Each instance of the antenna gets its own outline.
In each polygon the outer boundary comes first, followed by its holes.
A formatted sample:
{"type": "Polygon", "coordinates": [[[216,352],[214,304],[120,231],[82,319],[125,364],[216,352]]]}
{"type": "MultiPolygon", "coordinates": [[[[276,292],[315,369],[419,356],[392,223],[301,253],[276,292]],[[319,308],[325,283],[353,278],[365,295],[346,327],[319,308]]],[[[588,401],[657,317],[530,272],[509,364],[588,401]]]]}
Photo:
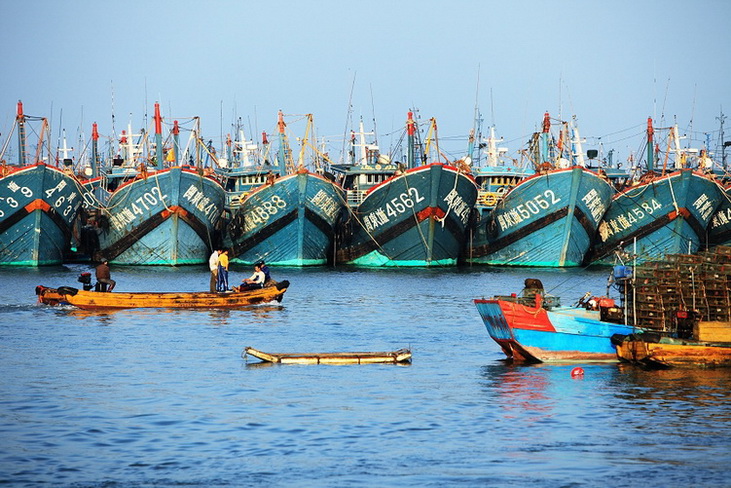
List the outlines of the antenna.
{"type": "Polygon", "coordinates": [[[722,165],[725,170],[727,168],[725,151],[726,147],[724,131],[724,122],[727,117],[723,113],[721,106],[719,117],[715,118],[720,121],[720,127],[719,140],[721,148],[722,161],[722,165]]]}
{"type": "Polygon", "coordinates": [[[348,101],[348,106],[344,131],[343,140],[342,150],[341,154],[344,160],[345,158],[345,152],[346,142],[348,139],[347,135],[348,127],[352,125],[352,101],[355,83],[357,72],[354,72],[348,101]]]}
{"type": "Polygon", "coordinates": [[[378,133],[376,123],[375,110],[373,94],[372,87],[372,83],[370,86],[371,101],[372,109],[373,124],[374,136],[374,145],[378,145],[377,135],[378,133]]]}

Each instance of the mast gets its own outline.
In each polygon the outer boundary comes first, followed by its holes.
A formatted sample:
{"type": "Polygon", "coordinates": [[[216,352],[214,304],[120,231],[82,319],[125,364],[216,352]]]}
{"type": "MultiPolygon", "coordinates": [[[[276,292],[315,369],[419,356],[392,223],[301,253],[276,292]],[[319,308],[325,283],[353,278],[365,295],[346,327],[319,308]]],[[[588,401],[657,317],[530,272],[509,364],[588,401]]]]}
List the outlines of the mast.
{"type": "Polygon", "coordinates": [[[285,130],[286,125],[283,118],[283,114],[281,110],[279,110],[278,115],[278,122],[277,122],[279,138],[279,144],[278,161],[280,176],[286,175],[286,169],[287,155],[289,151],[288,143],[286,135],[285,130]]]}
{"type": "Polygon", "coordinates": [[[408,146],[407,159],[407,166],[409,169],[415,167],[414,161],[415,157],[414,151],[415,137],[415,123],[413,119],[413,112],[408,110],[407,117],[407,142],[408,146]]]}
{"type": "Polygon", "coordinates": [[[540,164],[546,163],[550,163],[549,147],[550,129],[550,116],[548,112],[545,112],[542,127],[542,131],[540,135],[539,147],[540,155],[540,164]]]}
{"type": "Polygon", "coordinates": [[[677,123],[672,127],[671,131],[673,142],[673,151],[675,154],[675,169],[680,169],[685,167],[685,160],[686,158],[680,146],[680,139],[678,127],[677,123]]]}
{"type": "Polygon", "coordinates": [[[726,158],[726,153],[725,155],[726,148],[724,130],[724,122],[727,117],[723,113],[721,108],[720,116],[716,118],[720,121],[720,131],[719,138],[720,136],[721,153],[721,159],[722,165],[725,171],[727,169],[726,158]]]}
{"type": "Polygon", "coordinates": [[[571,142],[572,152],[572,162],[574,165],[578,165],[582,167],[586,167],[584,157],[584,153],[581,139],[579,133],[578,127],[574,119],[571,124],[572,136],[571,142]]]}
{"type": "Polygon", "coordinates": [[[487,162],[487,166],[494,167],[498,166],[498,160],[497,139],[496,141],[494,126],[490,126],[490,134],[488,138],[487,162]]]}
{"type": "Polygon", "coordinates": [[[298,167],[304,167],[305,164],[304,159],[306,147],[309,142],[309,136],[313,122],[313,114],[306,114],[307,120],[305,134],[301,144],[300,152],[298,158],[298,167]]]}
{"type": "Polygon", "coordinates": [[[92,178],[95,178],[99,176],[98,161],[98,141],[99,137],[97,123],[95,122],[92,126],[92,153],[91,160],[92,178]]]}
{"type": "Polygon", "coordinates": [[[59,151],[64,155],[62,160],[64,167],[69,167],[73,165],[73,159],[69,158],[68,153],[74,148],[68,148],[67,143],[66,135],[65,133],[65,129],[62,130],[62,135],[63,147],[59,151]]]}
{"type": "Polygon", "coordinates": [[[18,128],[19,152],[19,164],[21,167],[27,164],[26,144],[25,121],[25,117],[23,113],[23,106],[20,100],[17,105],[17,115],[16,119],[18,128]]]}
{"type": "Polygon", "coordinates": [[[652,118],[648,116],[647,123],[647,168],[649,172],[653,171],[654,167],[654,159],[653,144],[654,144],[653,140],[654,130],[652,124],[652,118]]]}
{"type": "Polygon", "coordinates": [[[179,134],[180,130],[178,121],[174,119],[173,128],[173,147],[172,147],[174,166],[179,166],[179,161],[178,156],[180,144],[179,146],[179,134]]]}
{"type": "Polygon", "coordinates": [[[159,170],[163,169],[163,155],[162,132],[162,119],[160,113],[160,108],[159,103],[155,103],[154,110],[155,133],[156,153],[156,162],[155,167],[159,170]]]}

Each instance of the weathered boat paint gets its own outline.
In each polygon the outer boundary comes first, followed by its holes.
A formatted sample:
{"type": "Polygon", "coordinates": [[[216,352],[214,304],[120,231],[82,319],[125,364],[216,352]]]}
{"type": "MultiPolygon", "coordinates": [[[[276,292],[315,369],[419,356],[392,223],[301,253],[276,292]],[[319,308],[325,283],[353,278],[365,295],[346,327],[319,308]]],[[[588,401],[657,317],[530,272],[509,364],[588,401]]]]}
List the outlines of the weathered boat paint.
{"type": "Polygon", "coordinates": [[[174,167],[141,175],[119,186],[109,197],[102,210],[109,220],[109,226],[102,229],[99,236],[100,248],[99,255],[106,257],[112,263],[124,265],[176,265],[199,264],[207,262],[214,240],[215,228],[224,206],[225,192],[217,181],[190,168],[174,167]]]}
{"type": "Polygon", "coordinates": [[[477,188],[472,177],[456,167],[440,163],[433,163],[412,169],[392,177],[370,189],[355,212],[357,223],[352,225],[352,232],[346,239],[337,255],[337,262],[367,267],[451,266],[456,264],[465,242],[471,210],[477,198],[477,188]]]}
{"type": "Polygon", "coordinates": [[[613,192],[612,186],[598,174],[584,167],[575,166],[570,168],[551,170],[544,174],[537,174],[525,179],[512,189],[496,207],[477,223],[471,247],[465,258],[467,262],[478,264],[559,267],[578,266],[582,264],[613,192]]]}
{"type": "Polygon", "coordinates": [[[560,307],[549,310],[540,307],[532,307],[508,301],[496,299],[475,299],[474,302],[491,338],[500,345],[505,355],[517,361],[534,362],[598,361],[617,361],[616,350],[610,339],[615,334],[629,334],[637,330],[631,326],[600,321],[600,312],[588,311],[582,308],[560,307]]]}
{"type": "MultiPolygon", "coordinates": [[[[164,159],[159,104],[155,104],[155,124],[156,154],[153,165],[148,170],[147,161],[136,164],[137,151],[132,142],[132,134],[122,136],[126,158],[118,158],[104,177],[85,181],[84,201],[87,207],[97,210],[104,216],[105,223],[99,226],[99,249],[94,258],[104,257],[114,264],[129,265],[185,265],[206,263],[211,250],[217,242],[217,225],[224,209],[225,191],[215,178],[202,168],[182,166],[163,167],[165,158],[169,164],[176,164],[178,150],[176,133],[176,144],[164,159]]],[[[173,131],[178,130],[176,123],[173,131]]]]}
{"type": "Polygon", "coordinates": [[[709,238],[709,246],[723,245],[727,245],[731,244],[731,185],[726,185],[721,192],[720,203],[716,211],[713,215],[707,229],[709,238]]]}
{"type": "MultiPolygon", "coordinates": [[[[18,108],[16,120],[19,142],[19,160],[17,166],[2,164],[0,171],[0,265],[29,266],[58,265],[62,263],[64,254],[69,248],[72,231],[71,226],[82,203],[80,185],[70,170],[65,170],[39,162],[31,164],[27,164],[25,128],[26,117],[23,112],[22,102],[18,102],[18,108]]],[[[44,124],[42,134],[46,131],[47,122],[43,118],[44,124]]]]}
{"type": "Polygon", "coordinates": [[[339,185],[320,175],[302,169],[296,172],[274,180],[250,192],[240,205],[228,228],[234,262],[250,264],[263,260],[272,265],[306,266],[326,264],[332,254],[333,240],[336,226],[340,220],[345,206],[343,192],[339,185]]]}
{"type": "MultiPolygon", "coordinates": [[[[304,164],[304,148],[311,145],[308,140],[313,121],[311,114],[307,116],[307,126],[297,169],[294,163],[285,130],[284,116],[280,110],[278,117],[279,146],[276,166],[252,164],[263,159],[254,145],[254,154],[250,157],[245,147],[240,157],[230,171],[220,171],[225,179],[229,200],[227,208],[230,215],[226,227],[225,245],[231,248],[234,262],[249,264],[264,260],[270,265],[287,266],[316,266],[332,262],[334,235],[346,207],[342,188],[338,184],[324,176],[325,172],[318,168],[317,172],[307,171],[304,164]]],[[[268,148],[268,140],[264,133],[262,144],[268,148]]]]}
{"type": "Polygon", "coordinates": [[[637,255],[637,262],[661,259],[668,254],[691,254],[697,252],[702,245],[707,243],[706,230],[723,198],[721,190],[713,178],[691,169],[681,169],[669,174],[652,178],[648,181],[627,189],[614,196],[602,221],[599,225],[596,242],[590,261],[613,262],[613,252],[622,249],[637,255]]]}

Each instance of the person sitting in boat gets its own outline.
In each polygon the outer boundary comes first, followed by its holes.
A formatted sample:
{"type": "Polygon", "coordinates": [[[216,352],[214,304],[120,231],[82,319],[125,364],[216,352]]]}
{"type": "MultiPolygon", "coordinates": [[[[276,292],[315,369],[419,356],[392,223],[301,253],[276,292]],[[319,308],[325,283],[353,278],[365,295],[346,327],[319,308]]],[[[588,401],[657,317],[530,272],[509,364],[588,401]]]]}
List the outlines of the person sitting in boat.
{"type": "Polygon", "coordinates": [[[111,279],[111,275],[110,268],[108,264],[108,260],[106,258],[102,258],[101,263],[96,268],[96,278],[97,282],[108,286],[106,292],[112,292],[117,282],[111,279]]]}
{"type": "Polygon", "coordinates": [[[265,263],[266,262],[262,260],[257,263],[261,270],[264,274],[265,279],[264,280],[264,286],[268,285],[271,280],[271,276],[269,268],[265,263]]]}
{"type": "Polygon", "coordinates": [[[262,270],[261,266],[258,262],[254,268],[254,272],[251,277],[242,280],[242,284],[239,288],[239,291],[245,291],[249,290],[262,288],[264,284],[265,280],[265,274],[262,270]]]}

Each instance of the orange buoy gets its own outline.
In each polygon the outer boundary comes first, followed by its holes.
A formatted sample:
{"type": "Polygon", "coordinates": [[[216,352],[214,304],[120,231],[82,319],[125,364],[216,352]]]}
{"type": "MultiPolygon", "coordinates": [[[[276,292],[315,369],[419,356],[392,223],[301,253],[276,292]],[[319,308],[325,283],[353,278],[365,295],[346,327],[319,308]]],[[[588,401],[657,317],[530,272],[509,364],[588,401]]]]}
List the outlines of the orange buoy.
{"type": "Polygon", "coordinates": [[[584,376],[584,372],[583,368],[579,367],[576,367],[572,369],[571,373],[571,377],[573,378],[582,377],[584,376]]]}

